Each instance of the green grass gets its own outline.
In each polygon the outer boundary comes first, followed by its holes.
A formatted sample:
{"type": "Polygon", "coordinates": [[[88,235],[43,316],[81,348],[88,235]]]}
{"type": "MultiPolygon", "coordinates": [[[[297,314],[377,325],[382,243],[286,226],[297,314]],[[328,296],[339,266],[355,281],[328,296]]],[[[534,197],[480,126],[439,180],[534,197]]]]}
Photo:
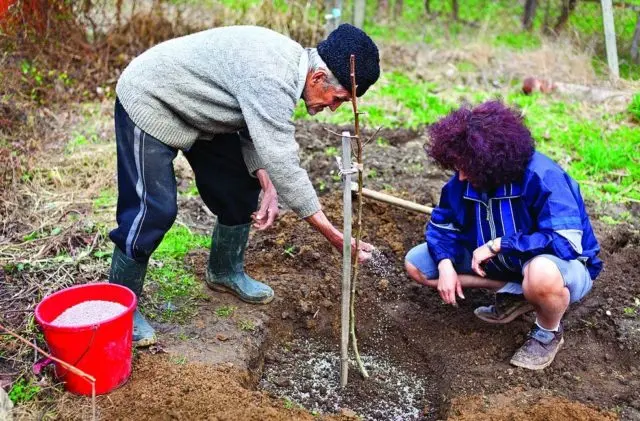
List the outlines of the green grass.
{"type": "MultiPolygon", "coordinates": [[[[433,92],[437,87],[436,83],[415,81],[400,72],[389,72],[382,75],[381,79],[359,106],[359,111],[365,113],[361,120],[364,126],[392,128],[404,127],[415,129],[434,122],[454,108],[454,103],[443,100],[433,92]]],[[[333,113],[326,111],[313,117],[314,119],[333,124],[344,124],[353,121],[353,113],[350,104],[344,104],[333,113]]],[[[306,119],[311,118],[304,110],[304,105],[300,101],[293,119],[306,119]]]]}
{"type": "MultiPolygon", "coordinates": [[[[640,130],[628,117],[640,122],[640,94],[635,95],[626,114],[608,114],[604,108],[596,105],[565,102],[556,97],[540,95],[527,96],[522,94],[516,86],[502,99],[510,105],[519,107],[525,115],[527,124],[536,140],[538,149],[558,162],[579,182],[586,197],[597,201],[620,202],[640,200],[640,130]]],[[[497,97],[497,93],[471,89],[463,86],[443,90],[433,82],[422,81],[398,72],[383,73],[380,80],[363,99],[359,108],[367,113],[361,117],[362,126],[375,127],[420,129],[438,120],[465,101],[475,104],[497,97]]],[[[353,119],[351,107],[345,104],[334,113],[322,113],[313,117],[326,123],[349,124],[353,119]]]]}
{"type": "Polygon", "coordinates": [[[99,142],[99,138],[97,133],[93,132],[94,133],[75,133],[71,139],[67,143],[65,147],[65,153],[70,154],[78,151],[90,144],[94,144],[99,142]]]}
{"type": "Polygon", "coordinates": [[[113,188],[108,188],[103,190],[99,193],[98,197],[94,199],[93,204],[94,210],[107,209],[113,208],[117,203],[117,194],[113,188]]]}
{"type": "Polygon", "coordinates": [[[17,382],[14,383],[9,392],[9,397],[14,404],[15,405],[21,404],[33,400],[41,390],[40,386],[39,386],[31,381],[24,378],[20,378],[17,382]]]}
{"type": "Polygon", "coordinates": [[[632,118],[637,122],[640,123],[640,93],[636,93],[633,97],[631,102],[628,108],[629,113],[630,113],[632,118]]]}
{"type": "Polygon", "coordinates": [[[154,259],[163,260],[167,259],[182,260],[189,250],[196,248],[210,248],[211,242],[211,238],[206,235],[192,233],[188,228],[182,225],[174,224],[164,237],[162,242],[153,255],[154,259]]]}
{"type": "Polygon", "coordinates": [[[541,37],[537,34],[526,32],[520,32],[518,33],[508,33],[498,34],[494,39],[494,45],[506,47],[516,50],[525,50],[538,48],[541,44],[541,37]]]}
{"type": "Polygon", "coordinates": [[[145,312],[150,318],[165,321],[182,322],[195,314],[196,310],[194,305],[196,301],[204,297],[202,290],[202,284],[189,269],[185,267],[184,258],[190,250],[198,248],[209,249],[211,241],[209,236],[193,233],[186,227],[175,224],[168,232],[158,248],[153,255],[153,263],[149,267],[147,277],[147,298],[143,305],[145,312]]]}
{"type": "Polygon", "coordinates": [[[256,327],[254,323],[250,320],[243,319],[238,321],[238,328],[243,331],[247,331],[251,332],[255,331],[256,327]]]}
{"type": "Polygon", "coordinates": [[[223,318],[228,318],[232,316],[237,308],[238,307],[232,306],[225,306],[227,305],[216,308],[215,312],[218,317],[223,318]]]}
{"type": "Polygon", "coordinates": [[[561,164],[579,182],[587,197],[601,201],[614,202],[633,200],[640,200],[640,168],[637,161],[640,154],[640,131],[635,127],[617,124],[618,116],[605,114],[597,121],[582,115],[581,109],[576,106],[538,96],[525,96],[521,94],[514,94],[507,98],[507,102],[520,106],[525,114],[527,123],[537,141],[538,149],[547,154],[561,164]],[[570,162],[566,163],[567,154],[572,158],[570,162]]]}
{"type": "Polygon", "coordinates": [[[150,266],[147,273],[146,289],[147,293],[146,299],[143,305],[145,315],[155,320],[178,322],[183,322],[197,313],[195,304],[198,299],[204,298],[202,290],[202,283],[195,278],[194,274],[186,270],[183,263],[179,263],[169,260],[162,262],[162,266],[150,266]]]}

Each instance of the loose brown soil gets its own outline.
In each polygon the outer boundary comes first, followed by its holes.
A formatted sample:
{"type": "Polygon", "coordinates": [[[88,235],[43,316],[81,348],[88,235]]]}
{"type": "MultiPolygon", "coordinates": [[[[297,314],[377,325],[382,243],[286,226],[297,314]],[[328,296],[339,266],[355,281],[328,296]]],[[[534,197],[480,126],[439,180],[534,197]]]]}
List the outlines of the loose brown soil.
{"type": "Polygon", "coordinates": [[[192,363],[182,364],[165,356],[143,355],[136,359],[134,372],[127,386],[120,389],[109,395],[109,403],[105,400],[102,405],[102,417],[106,420],[150,420],[165,421],[174,420],[249,421],[314,420],[314,417],[298,408],[285,408],[282,403],[259,392],[248,390],[241,382],[245,374],[226,367],[192,363]]]}
{"type": "Polygon", "coordinates": [[[488,421],[501,420],[524,421],[567,421],[592,420],[611,421],[618,418],[613,412],[602,411],[590,406],[573,402],[542,392],[514,389],[508,393],[489,396],[476,396],[468,398],[454,398],[449,414],[449,421],[488,421]]]}
{"type": "MultiPolygon", "coordinates": [[[[156,325],[161,335],[160,347],[138,354],[130,383],[99,401],[102,419],[207,419],[246,420],[315,419],[295,408],[299,402],[311,411],[341,413],[344,418],[360,413],[365,419],[550,420],[615,420],[614,409],[629,419],[640,411],[640,318],[634,299],[640,296],[640,234],[630,226],[607,226],[594,219],[605,268],[584,302],[571,308],[565,319],[565,345],[551,367],[537,373],[509,366],[508,360],[524,339],[534,319],[528,316],[505,326],[490,326],[473,317],[473,308],[489,302],[492,296],[482,291],[467,291],[458,308],[443,305],[437,293],[409,282],[402,265],[405,253],[422,240],[427,217],[368,200],[364,208],[364,239],[380,249],[375,263],[362,268],[358,286],[357,321],[360,348],[373,378],[363,381],[352,365],[347,389],[334,388],[338,375],[341,257],[321,236],[290,212],[285,212],[270,231],[251,234],[247,258],[247,271],[256,278],[270,283],[277,297],[269,306],[249,306],[228,295],[207,292],[208,299],[200,304],[198,316],[185,325],[156,325]],[[221,320],[212,315],[219,304],[238,307],[232,320],[221,320]],[[239,330],[237,321],[250,319],[257,329],[250,332],[239,330]]],[[[372,142],[365,150],[366,186],[431,205],[436,204],[440,189],[447,176],[428,162],[421,147],[425,140],[420,132],[385,132],[389,145],[372,142]]],[[[325,149],[339,141],[317,124],[298,124],[302,161],[319,191],[326,214],[338,226],[342,220],[342,199],[333,156],[325,156],[325,149]]],[[[196,230],[211,226],[212,220],[197,198],[181,202],[182,220],[196,230]]],[[[207,250],[194,250],[184,262],[203,280],[207,250]]]]}

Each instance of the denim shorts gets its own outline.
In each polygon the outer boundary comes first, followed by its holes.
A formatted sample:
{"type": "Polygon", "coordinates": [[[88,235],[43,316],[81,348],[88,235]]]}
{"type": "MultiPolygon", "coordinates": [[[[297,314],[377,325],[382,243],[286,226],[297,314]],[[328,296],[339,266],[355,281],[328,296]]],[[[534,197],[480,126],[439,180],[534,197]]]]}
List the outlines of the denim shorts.
{"type": "MultiPolygon", "coordinates": [[[[593,282],[585,265],[579,260],[566,261],[561,259],[554,255],[545,254],[536,257],[543,257],[552,261],[558,268],[563,278],[565,287],[567,287],[570,293],[570,302],[573,303],[580,301],[592,288],[593,282]]],[[[409,251],[404,259],[413,265],[429,279],[437,279],[439,275],[437,266],[430,255],[427,243],[422,243],[409,251]]],[[[524,275],[514,273],[514,278],[513,282],[508,282],[499,292],[522,293],[521,283],[524,275]]],[[[464,274],[474,274],[471,267],[471,254],[466,251],[463,261],[454,264],[457,273],[464,274]]],[[[523,267],[523,272],[526,267],[531,260],[528,260],[523,267]]]]}

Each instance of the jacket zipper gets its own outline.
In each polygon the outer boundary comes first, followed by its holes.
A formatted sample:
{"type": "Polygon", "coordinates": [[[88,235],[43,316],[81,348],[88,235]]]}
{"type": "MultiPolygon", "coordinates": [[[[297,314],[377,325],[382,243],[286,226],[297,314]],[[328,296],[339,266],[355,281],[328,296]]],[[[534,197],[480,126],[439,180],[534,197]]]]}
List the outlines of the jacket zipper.
{"type": "MultiPolygon", "coordinates": [[[[487,209],[487,219],[489,222],[492,240],[495,240],[497,237],[497,232],[493,215],[492,208],[492,201],[493,199],[489,199],[487,209]]],[[[515,269],[510,266],[506,261],[503,255],[499,254],[497,256],[499,261],[504,265],[504,267],[511,271],[515,271],[515,269]]]]}

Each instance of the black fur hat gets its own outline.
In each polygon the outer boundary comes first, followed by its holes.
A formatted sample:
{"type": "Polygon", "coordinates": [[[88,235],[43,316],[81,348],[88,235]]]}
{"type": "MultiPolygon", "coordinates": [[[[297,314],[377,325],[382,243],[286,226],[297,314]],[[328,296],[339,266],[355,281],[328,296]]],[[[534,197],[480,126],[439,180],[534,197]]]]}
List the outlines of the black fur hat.
{"type": "Polygon", "coordinates": [[[343,86],[351,93],[350,64],[350,55],[355,54],[356,95],[360,97],[376,82],[380,75],[379,58],[378,48],[370,37],[363,31],[349,24],[343,24],[331,32],[326,40],[320,42],[317,47],[318,53],[329,69],[343,86]]]}

